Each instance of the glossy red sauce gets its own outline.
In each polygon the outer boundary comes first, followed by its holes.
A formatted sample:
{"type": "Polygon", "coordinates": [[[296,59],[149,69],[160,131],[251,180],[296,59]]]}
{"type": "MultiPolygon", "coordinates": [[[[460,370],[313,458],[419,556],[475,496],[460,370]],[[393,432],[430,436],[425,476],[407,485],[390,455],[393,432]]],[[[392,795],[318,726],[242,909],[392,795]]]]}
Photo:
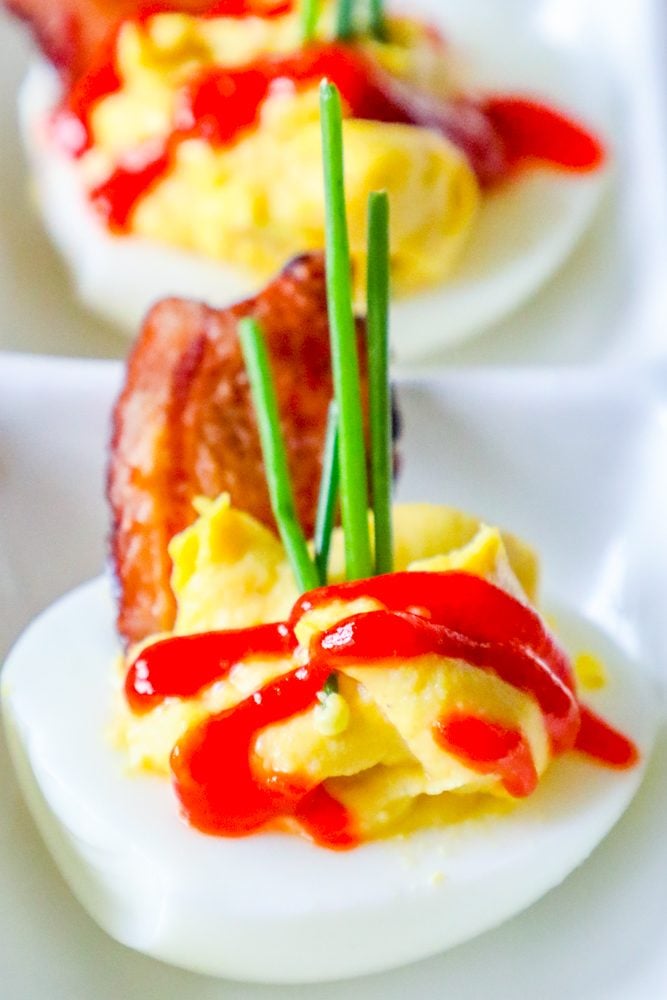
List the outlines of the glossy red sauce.
{"type": "Polygon", "coordinates": [[[434,727],[434,736],[438,744],[449,753],[457,757],[471,769],[481,774],[491,774],[498,775],[506,791],[516,799],[530,796],[538,785],[538,777],[530,747],[521,731],[508,728],[480,717],[458,714],[452,714],[438,721],[434,727]]]}
{"type": "Polygon", "coordinates": [[[484,110],[493,126],[502,137],[507,158],[510,166],[535,160],[575,172],[589,172],[597,169],[603,164],[605,157],[604,147],[596,137],[572,120],[543,104],[514,97],[496,97],[484,101],[484,110]]]}
{"type": "MultiPolygon", "coordinates": [[[[351,118],[426,127],[441,133],[464,152],[483,187],[490,187],[503,181],[522,165],[536,162],[581,173],[599,168],[604,159],[604,150],[598,140],[579,125],[546,105],[516,97],[494,97],[480,102],[463,96],[446,101],[438,100],[389,75],[360,50],[345,44],[312,45],[287,57],[264,58],[239,69],[218,67],[200,74],[183,88],[173,130],[157,150],[134,153],[131,163],[121,164],[107,181],[92,192],[92,202],[109,227],[119,233],[128,231],[133,206],[172,167],[177,146],[187,138],[201,138],[220,148],[235,142],[242,133],[257,126],[263,103],[276,86],[298,89],[314,85],[326,77],[338,86],[351,118]]],[[[58,119],[57,131],[64,146],[75,155],[89,148],[91,112],[97,102],[121,86],[113,65],[113,48],[98,67],[75,84],[58,119]]],[[[212,7],[207,16],[243,16],[258,9],[243,0],[212,7]]],[[[289,3],[265,8],[266,16],[287,13],[289,3]]],[[[149,7],[146,16],[157,12],[149,7]]]]}
{"type": "MultiPolygon", "coordinates": [[[[289,822],[298,824],[316,843],[341,850],[359,843],[352,816],[323,787],[300,775],[282,775],[263,771],[254,751],[255,738],[266,727],[312,709],[330,674],[350,663],[383,666],[429,655],[455,658],[491,672],[534,697],[542,711],[554,755],[575,748],[610,766],[623,768],[635,765],[639,755],[632,743],[578,703],[569,661],[534,611],[489,582],[463,572],[444,573],[398,573],[319,589],[303,596],[296,605],[289,623],[233,632],[167,639],[143,651],[129,670],[125,687],[133,711],[144,712],[168,697],[193,697],[225,674],[245,656],[290,656],[295,648],[294,628],[305,614],[334,602],[350,602],[362,597],[375,599],[381,608],[349,617],[313,640],[306,665],[278,678],[238,705],[204,721],[187,733],[174,749],[171,760],[175,788],[185,816],[194,827],[211,834],[237,836],[289,822]]],[[[510,795],[521,798],[533,792],[538,779],[530,748],[521,732],[480,716],[455,712],[437,720],[432,731],[438,743],[478,773],[497,775],[510,795]]]]}
{"type": "Polygon", "coordinates": [[[236,664],[257,655],[267,658],[289,656],[296,648],[296,638],[290,627],[284,624],[272,624],[242,630],[181,636],[160,641],[148,647],[137,656],[127,673],[125,684],[125,694],[132,711],[141,714],[149,712],[168,697],[189,698],[195,697],[208,686],[226,677],[236,664]]]}
{"type": "Polygon", "coordinates": [[[579,709],[568,659],[535,612],[485,580],[465,573],[399,573],[366,581],[363,590],[355,583],[325,589],[310,596],[311,603],[353,599],[350,594],[376,597],[388,610],[369,611],[342,622],[318,638],[313,656],[328,663],[332,669],[355,663],[392,662],[432,655],[455,658],[492,672],[511,685],[535,697],[541,709],[554,753],[559,754],[573,747],[580,724],[579,709]]]}
{"type": "Polygon", "coordinates": [[[294,819],[309,837],[322,846],[338,849],[351,848],[359,842],[352,819],[342,805],[332,798],[321,785],[299,776],[263,772],[253,757],[253,741],[263,728],[293,717],[311,708],[329,676],[321,667],[309,666],[284,675],[238,705],[209,719],[192,729],[176,744],[171,757],[174,786],[186,819],[195,827],[205,833],[231,837],[243,836],[286,819],[294,819]]]}
{"type": "Polygon", "coordinates": [[[131,212],[139,198],[171,168],[179,145],[187,139],[202,139],[216,147],[230,146],[242,134],[257,126],[263,103],[274,89],[287,87],[297,90],[316,85],[325,77],[335,82],[353,117],[386,122],[410,122],[404,109],[374,81],[371,63],[355,50],[341,45],[311,46],[292,56],[268,58],[238,69],[217,68],[200,73],[181,90],[173,131],[156,153],[148,150],[148,160],[141,163],[121,166],[91,194],[93,204],[108,226],[115,232],[126,232],[129,226],[131,212]]]}
{"type": "Polygon", "coordinates": [[[161,151],[155,158],[148,157],[145,162],[141,162],[129,167],[115,170],[107,180],[93,191],[91,197],[97,212],[105,221],[111,230],[118,233],[127,232],[129,228],[131,215],[138,201],[158,182],[163,178],[170,165],[170,155],[161,151]]]}
{"type": "MultiPolygon", "coordinates": [[[[72,84],[52,123],[54,137],[61,147],[74,156],[80,156],[92,145],[91,116],[97,103],[120,89],[122,82],[117,72],[115,56],[118,34],[124,22],[121,21],[104,44],[87,71],[72,84]]],[[[273,18],[288,14],[294,7],[294,0],[213,0],[206,11],[197,13],[198,17],[209,19],[217,17],[243,18],[252,17],[273,18]]],[[[133,18],[141,24],[156,15],[173,11],[175,6],[168,0],[146,0],[138,5],[133,18]]],[[[146,177],[144,191],[153,178],[146,177]]],[[[163,173],[168,167],[168,162],[163,165],[163,173]]]]}
{"type": "MultiPolygon", "coordinates": [[[[234,17],[241,18],[254,16],[268,18],[282,16],[294,9],[295,0],[212,0],[210,6],[201,16],[208,18],[223,17],[234,17]]],[[[169,8],[169,0],[165,0],[165,7],[169,8]]]]}
{"type": "Polygon", "coordinates": [[[612,768],[624,770],[634,767],[639,762],[639,755],[637,747],[626,737],[613,728],[590,709],[581,705],[581,724],[575,745],[575,749],[612,768]]]}
{"type": "Polygon", "coordinates": [[[54,117],[52,124],[52,132],[55,139],[61,147],[71,155],[79,156],[91,147],[91,115],[97,102],[121,89],[121,80],[116,70],[113,55],[115,44],[115,36],[112,45],[87,72],[72,85],[66,98],[54,117]]]}

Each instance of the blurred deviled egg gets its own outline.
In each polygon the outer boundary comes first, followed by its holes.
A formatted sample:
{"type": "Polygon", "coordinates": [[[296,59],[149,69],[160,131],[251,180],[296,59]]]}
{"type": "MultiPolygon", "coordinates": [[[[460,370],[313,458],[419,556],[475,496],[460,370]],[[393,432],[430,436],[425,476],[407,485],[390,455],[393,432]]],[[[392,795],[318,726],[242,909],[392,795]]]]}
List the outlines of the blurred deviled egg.
{"type": "Polygon", "coordinates": [[[338,84],[345,106],[346,186],[353,263],[359,302],[365,279],[365,204],[369,191],[386,188],[392,205],[391,260],[394,301],[394,348],[399,359],[414,357],[470,335],[517,306],[556,270],[586,227],[603,187],[605,151],[598,137],[533,94],[599,123],[599,102],[589,86],[583,99],[571,63],[497,18],[480,18],[473,2],[468,20],[459,11],[452,36],[413,16],[358,17],[346,27],[343,4],[323,3],[309,38],[302,7],[293,2],[125,3],[102,15],[95,4],[81,4],[78,17],[97,30],[77,33],[78,45],[65,46],[35,4],[13,3],[27,11],[51,60],[35,61],[20,94],[21,117],[38,203],[49,232],[66,259],[84,302],[131,334],[151,303],[169,294],[197,297],[219,306],[256,291],[294,255],[324,247],[324,211],[317,85],[324,76],[338,84]]]}

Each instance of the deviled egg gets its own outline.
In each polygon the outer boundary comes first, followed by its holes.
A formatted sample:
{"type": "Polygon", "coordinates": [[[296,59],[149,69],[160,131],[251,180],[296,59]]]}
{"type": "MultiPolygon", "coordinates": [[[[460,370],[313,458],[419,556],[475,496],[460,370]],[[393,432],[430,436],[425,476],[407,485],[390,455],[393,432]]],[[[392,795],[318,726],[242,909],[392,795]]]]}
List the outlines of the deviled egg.
{"type": "Polygon", "coordinates": [[[532,294],[560,265],[586,228],[603,189],[605,153],[599,138],[532,99],[552,101],[600,129],[604,120],[604,101],[581,67],[547,47],[530,26],[527,38],[498,17],[457,14],[452,41],[417,19],[388,17],[382,41],[364,34],[352,44],[336,39],[336,5],[325,5],[314,40],[304,47],[298,6],[286,3],[262,16],[195,15],[174,11],[123,21],[102,61],[64,89],[60,76],[42,60],[31,69],[20,96],[21,119],[39,206],[52,237],[68,261],[83,301],[131,333],[153,302],[173,293],[223,305],[253,292],[292,255],[324,246],[316,85],[324,75],[340,83],[346,103],[346,180],[352,251],[358,294],[365,281],[365,199],[370,189],[387,188],[392,204],[393,345],[398,359],[408,359],[452,343],[494,322],[532,294]]]}
{"type": "Polygon", "coordinates": [[[141,951],[194,970],[246,980],[289,982],[335,979],[391,968],[454,945],[508,918],[557,884],[586,857],[619,817],[638,787],[653,733],[649,685],[613,645],[576,614],[553,608],[567,651],[537,610],[537,558],[528,544],[467,514],[435,505],[391,506],[394,461],[388,359],[389,214],[386,192],[370,197],[368,322],[355,324],[345,213],[331,210],[344,198],[341,96],[330,82],[321,88],[327,222],[327,281],[318,255],[293,263],[263,294],[223,311],[173,299],[154,309],[137,341],[116,411],[109,478],[118,617],[107,580],[96,581],[64,599],[31,626],[2,671],[2,696],[9,742],[27,800],[61,871],[92,916],[117,939],[141,951]],[[223,482],[235,490],[202,498],[199,487],[223,482]],[[579,678],[571,655],[584,652],[579,678]],[[327,334],[330,351],[311,348],[327,334]]]}
{"type": "MultiPolygon", "coordinates": [[[[425,665],[343,667],[337,694],[324,693],[304,716],[263,731],[258,751],[276,767],[327,764],[349,774],[325,782],[350,814],[363,818],[363,835],[355,824],[354,847],[335,826],[343,850],[331,850],[283,830],[232,837],[208,835],[183,822],[171,784],[160,774],[168,768],[171,742],[224,704],[239,703],[281,667],[250,660],[197,699],[169,698],[143,715],[133,715],[125,705],[113,716],[121,675],[111,668],[120,652],[114,626],[114,605],[107,580],[99,580],[69,595],[35,622],[16,646],[3,671],[2,690],[6,729],[21,786],[44,838],[73,892],[100,925],[123,944],[187,968],[242,980],[289,982],[334,979],[382,970],[430,955],[479,934],[530,905],[582,863],[623,813],[640,783],[654,728],[650,689],[640,670],[583,618],[560,608],[551,609],[570,651],[592,650],[604,664],[603,681],[598,667],[594,690],[581,689],[587,703],[631,738],[640,760],[622,770],[602,766],[583,754],[570,752],[551,761],[530,797],[513,800],[490,773],[485,776],[435,746],[424,747],[432,728],[416,723],[471,697],[507,724],[511,715],[537,751],[540,771],[547,760],[543,724],[534,700],[488,673],[448,660],[430,672],[425,665]],[[385,753],[385,762],[353,778],[364,754],[385,753]],[[376,740],[358,742],[365,722],[376,740]]],[[[248,556],[231,567],[221,525],[238,533],[238,515],[219,503],[204,511],[195,531],[213,563],[200,548],[196,573],[207,579],[211,621],[220,625],[220,602],[212,600],[211,574],[236,585],[241,565],[253,566],[248,556]],[[217,519],[219,549],[205,547],[217,519]]],[[[493,567],[511,579],[500,536],[467,520],[475,539],[448,561],[478,572],[493,567]]],[[[442,549],[447,547],[443,526],[461,524],[453,514],[430,509],[442,549]]],[[[414,508],[398,515],[401,526],[422,522],[429,510],[414,508]]],[[[183,584],[183,615],[198,590],[192,578],[183,584]]],[[[183,538],[175,557],[184,560],[193,543],[183,538]]],[[[260,557],[256,534],[243,540],[260,557]]]]}

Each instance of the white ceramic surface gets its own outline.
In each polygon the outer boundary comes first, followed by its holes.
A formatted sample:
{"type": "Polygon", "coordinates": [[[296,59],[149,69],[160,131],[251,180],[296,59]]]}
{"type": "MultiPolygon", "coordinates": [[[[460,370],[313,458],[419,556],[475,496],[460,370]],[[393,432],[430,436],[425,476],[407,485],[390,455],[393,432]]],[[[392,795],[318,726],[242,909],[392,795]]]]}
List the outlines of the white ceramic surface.
{"type": "MultiPolygon", "coordinates": [[[[402,394],[406,421],[404,497],[424,496],[466,506],[533,539],[543,552],[549,589],[566,597],[663,682],[667,643],[662,608],[667,562],[662,525],[667,489],[662,457],[665,453],[664,378],[640,368],[602,374],[456,373],[434,383],[412,385],[402,394]]],[[[5,813],[0,860],[0,962],[10,1000],[86,998],[92,988],[99,999],[154,996],[194,1000],[220,996],[259,1000],[441,996],[444,983],[461,1000],[475,1000],[492,992],[500,1000],[531,996],[536,975],[541,977],[540,1000],[557,1000],[566,988],[572,1000],[658,1000],[667,986],[667,938],[663,915],[667,864],[663,848],[667,825],[662,775],[667,757],[664,729],[644,788],[622,822],[587,863],[562,886],[512,922],[444,955],[384,976],[319,987],[261,987],[227,984],[171,969],[122,949],[94,927],[60,881],[18,797],[7,765],[1,770],[5,813]]],[[[108,409],[119,375],[113,366],[13,359],[0,357],[0,505],[12,515],[2,542],[4,579],[17,583],[2,608],[4,646],[36,608],[99,567],[105,516],[100,498],[108,409]],[[49,474],[36,475],[50,449],[53,453],[49,474]]]]}

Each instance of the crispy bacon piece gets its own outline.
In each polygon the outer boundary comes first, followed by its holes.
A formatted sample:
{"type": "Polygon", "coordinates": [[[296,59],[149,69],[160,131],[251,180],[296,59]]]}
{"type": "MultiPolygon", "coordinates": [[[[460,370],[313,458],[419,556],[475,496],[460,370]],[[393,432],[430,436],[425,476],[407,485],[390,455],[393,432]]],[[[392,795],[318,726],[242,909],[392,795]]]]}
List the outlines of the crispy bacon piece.
{"type": "Polygon", "coordinates": [[[261,295],[222,312],[191,301],[172,299],[161,302],[150,313],[129,360],[125,385],[115,410],[107,490],[112,512],[112,558],[119,589],[118,631],[129,643],[172,626],[176,607],[170,585],[171,562],[166,548],[171,538],[194,521],[193,498],[229,492],[233,503],[267,524],[274,526],[252,402],[237,334],[238,319],[253,314],[263,325],[272,363],[299,517],[307,534],[313,531],[328,406],[332,393],[324,264],[320,254],[297,258],[261,295]]]}
{"type": "Polygon", "coordinates": [[[0,0],[13,13],[29,24],[44,54],[60,71],[68,83],[73,82],[95,62],[101,50],[112,38],[115,30],[124,19],[142,17],[165,11],[172,11],[197,14],[237,12],[246,8],[261,12],[279,9],[277,0],[166,0],[0,0]]]}

